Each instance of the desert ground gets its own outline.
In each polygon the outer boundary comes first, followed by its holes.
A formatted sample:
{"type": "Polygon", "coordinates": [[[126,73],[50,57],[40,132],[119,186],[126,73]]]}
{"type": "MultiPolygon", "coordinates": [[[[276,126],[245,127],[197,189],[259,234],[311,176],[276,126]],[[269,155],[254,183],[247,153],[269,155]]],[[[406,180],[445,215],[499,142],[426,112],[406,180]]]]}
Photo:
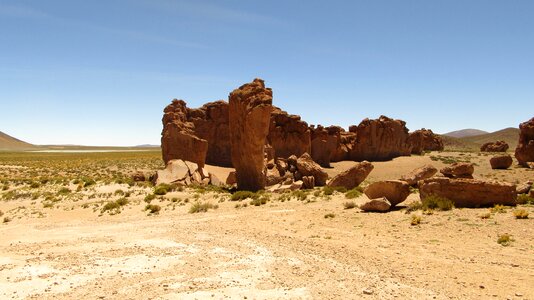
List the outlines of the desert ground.
{"type": "MultiPolygon", "coordinates": [[[[135,171],[152,172],[163,167],[160,151],[98,153],[52,153],[0,152],[0,259],[0,299],[396,299],[534,299],[534,206],[457,209],[445,211],[409,211],[410,204],[419,200],[417,189],[396,210],[386,213],[363,213],[356,206],[363,201],[362,197],[348,198],[345,193],[322,188],[283,194],[265,193],[254,195],[257,199],[231,200],[232,194],[221,188],[175,187],[162,191],[148,182],[135,182],[130,178],[135,171]],[[530,212],[530,219],[516,219],[513,213],[517,208],[530,212]],[[510,241],[498,244],[498,238],[509,235],[510,241]],[[420,223],[412,225],[413,217],[420,217],[420,223]]],[[[422,156],[400,157],[387,162],[378,162],[363,186],[373,181],[395,179],[424,164],[431,164],[439,168],[456,161],[468,161],[476,164],[474,177],[518,183],[534,179],[534,170],[514,166],[508,170],[492,170],[489,164],[490,155],[473,152],[431,152],[422,156]]],[[[332,176],[352,166],[355,162],[338,162],[326,171],[332,176]]],[[[208,170],[224,180],[231,169],[207,166],[208,170]]]]}

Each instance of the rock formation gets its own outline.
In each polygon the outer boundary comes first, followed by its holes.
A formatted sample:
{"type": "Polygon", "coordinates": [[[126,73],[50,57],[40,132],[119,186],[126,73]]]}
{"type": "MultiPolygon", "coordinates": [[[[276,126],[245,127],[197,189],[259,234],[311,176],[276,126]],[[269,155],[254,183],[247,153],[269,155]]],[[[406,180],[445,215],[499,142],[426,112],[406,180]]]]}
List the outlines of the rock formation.
{"type": "Polygon", "coordinates": [[[409,196],[410,192],[410,186],[406,182],[397,180],[389,180],[387,181],[383,181],[375,182],[366,187],[364,191],[365,195],[371,199],[373,199],[385,197],[389,202],[392,207],[404,201],[409,196]]]}
{"type": "Polygon", "coordinates": [[[360,205],[360,209],[367,212],[388,212],[391,207],[391,203],[384,197],[380,198],[367,200],[364,204],[360,205]]]}
{"type": "Polygon", "coordinates": [[[514,184],[497,182],[490,182],[472,179],[460,179],[440,178],[436,177],[422,181],[419,188],[421,201],[432,195],[435,195],[449,199],[453,201],[456,207],[477,207],[492,206],[497,204],[506,205],[516,205],[516,187],[514,184]]]}
{"type": "Polygon", "coordinates": [[[359,163],[347,170],[336,175],[328,184],[328,186],[333,187],[344,187],[349,190],[354,188],[360,185],[367,177],[374,168],[372,164],[366,161],[362,161],[364,162],[359,163]]]}
{"type": "Polygon", "coordinates": [[[272,107],[272,89],[265,88],[264,81],[260,79],[256,79],[251,83],[245,84],[229,94],[229,117],[230,139],[232,163],[236,170],[238,189],[245,190],[255,191],[265,188],[265,182],[264,149],[266,139],[269,132],[270,118],[272,107]]]}
{"type": "Polygon", "coordinates": [[[417,185],[420,180],[422,180],[430,178],[436,174],[438,170],[434,167],[431,165],[425,165],[421,167],[414,170],[408,174],[401,177],[400,180],[407,182],[410,186],[414,186],[417,185]]]}
{"type": "Polygon", "coordinates": [[[493,170],[494,169],[507,169],[512,165],[513,161],[512,157],[509,155],[499,155],[492,157],[490,160],[490,164],[493,170]]]}
{"type": "Polygon", "coordinates": [[[524,122],[519,125],[520,133],[519,141],[515,151],[515,156],[518,161],[520,165],[528,167],[528,162],[534,162],[534,117],[528,121],[524,122]]]}
{"type": "Polygon", "coordinates": [[[300,156],[304,153],[311,153],[311,145],[310,130],[307,123],[301,120],[300,116],[296,115],[290,115],[286,112],[280,109],[275,107],[271,113],[270,118],[270,122],[269,133],[267,139],[268,143],[274,148],[274,157],[287,158],[292,155],[300,156]]]}
{"type": "Polygon", "coordinates": [[[445,148],[441,137],[433,133],[432,130],[423,128],[424,129],[417,130],[409,134],[408,141],[412,148],[411,153],[414,154],[421,154],[425,151],[441,151],[445,148]]]}
{"type": "Polygon", "coordinates": [[[311,155],[313,160],[323,167],[330,167],[330,163],[339,143],[339,138],[337,134],[330,134],[328,129],[325,128],[318,124],[317,128],[311,126],[311,155]]]}
{"type": "Polygon", "coordinates": [[[480,149],[481,152],[505,152],[508,150],[509,146],[505,141],[497,141],[495,142],[488,142],[482,145],[480,149]]]}
{"type": "MultiPolygon", "coordinates": [[[[297,167],[297,171],[299,172],[301,176],[314,176],[314,185],[319,186],[324,186],[328,178],[328,174],[321,168],[321,166],[314,162],[310,155],[307,153],[305,153],[299,157],[296,162],[297,167]]],[[[300,180],[297,175],[295,180],[300,180]]]]}
{"type": "Polygon", "coordinates": [[[451,178],[464,178],[471,179],[473,178],[472,174],[474,173],[474,164],[470,163],[454,163],[449,166],[443,168],[439,171],[443,174],[443,176],[451,178]]]}
{"type": "Polygon", "coordinates": [[[153,180],[155,185],[162,184],[171,184],[188,186],[191,185],[204,185],[209,184],[220,185],[220,182],[214,175],[206,173],[199,165],[193,162],[185,161],[178,159],[173,159],[166,164],[166,168],[162,170],[158,170],[153,180]]]}

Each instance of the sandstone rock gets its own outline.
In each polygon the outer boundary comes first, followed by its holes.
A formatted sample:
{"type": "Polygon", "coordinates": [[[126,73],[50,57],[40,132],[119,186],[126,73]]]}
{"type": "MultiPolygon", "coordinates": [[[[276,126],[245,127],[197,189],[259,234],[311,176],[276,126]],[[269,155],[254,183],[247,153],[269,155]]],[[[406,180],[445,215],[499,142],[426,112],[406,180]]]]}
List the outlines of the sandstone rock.
{"type": "Polygon", "coordinates": [[[302,187],[304,189],[313,189],[315,186],[315,178],[312,176],[303,176],[302,179],[303,184],[302,187]]]}
{"type": "Polygon", "coordinates": [[[482,145],[480,149],[481,152],[505,152],[508,150],[509,146],[505,141],[497,141],[495,142],[489,142],[482,145]]]}
{"type": "Polygon", "coordinates": [[[410,186],[406,182],[397,180],[390,180],[384,181],[375,182],[371,184],[365,188],[364,193],[371,199],[381,198],[384,197],[390,202],[391,206],[394,206],[402,202],[409,196],[410,192],[410,186]]]}
{"type": "Polygon", "coordinates": [[[528,194],[531,189],[532,183],[532,181],[528,181],[517,185],[516,189],[516,193],[519,194],[528,194]]]}
{"type": "Polygon", "coordinates": [[[527,167],[529,162],[534,162],[534,117],[528,121],[524,122],[519,125],[520,133],[519,141],[515,151],[515,156],[518,161],[520,165],[527,167]]]}
{"type": "Polygon", "coordinates": [[[421,167],[414,170],[408,174],[403,176],[402,176],[400,180],[407,182],[409,185],[413,186],[417,185],[420,180],[424,180],[425,179],[430,178],[436,174],[438,170],[433,166],[431,165],[425,165],[421,167]]]}
{"type": "Polygon", "coordinates": [[[372,199],[365,202],[364,204],[360,205],[360,209],[367,212],[387,212],[391,208],[391,204],[385,197],[381,197],[383,198],[372,199]]]}
{"type": "Polygon", "coordinates": [[[440,177],[442,178],[432,178],[421,181],[419,189],[421,201],[431,195],[435,195],[447,198],[453,201],[456,207],[477,207],[492,206],[496,204],[507,205],[516,205],[516,187],[514,184],[488,181],[484,181],[472,179],[453,179],[440,177]]]}
{"type": "Polygon", "coordinates": [[[227,185],[232,185],[237,184],[237,178],[236,171],[231,171],[228,176],[225,182],[226,182],[227,185]]]}
{"type": "Polygon", "coordinates": [[[288,184],[281,184],[272,186],[267,189],[271,192],[280,193],[281,193],[289,191],[293,191],[301,189],[303,185],[303,182],[301,181],[295,181],[295,182],[288,184]]]}
{"type": "Polygon", "coordinates": [[[211,173],[208,174],[209,178],[209,184],[216,186],[223,186],[223,184],[221,180],[215,175],[211,173]]]}
{"type": "Polygon", "coordinates": [[[171,160],[167,163],[166,168],[162,170],[158,170],[154,179],[154,184],[157,185],[164,183],[167,184],[188,185],[197,184],[202,184],[205,177],[203,175],[204,173],[201,167],[195,163],[176,159],[175,160],[171,160]]]}
{"type": "Polygon", "coordinates": [[[282,182],[287,178],[285,177],[280,175],[279,171],[277,169],[273,168],[274,169],[267,169],[266,176],[266,186],[270,186],[281,183],[282,182]]]}
{"type": "Polygon", "coordinates": [[[424,129],[417,130],[409,134],[408,141],[412,148],[411,151],[412,154],[421,154],[425,151],[441,151],[445,148],[441,137],[433,133],[432,130],[423,128],[424,129]]]}
{"type": "Polygon", "coordinates": [[[440,171],[445,177],[454,178],[465,178],[469,179],[473,178],[472,175],[474,172],[474,164],[470,163],[454,163],[449,166],[441,169],[440,171]]]}
{"type": "Polygon", "coordinates": [[[283,177],[288,170],[288,165],[285,160],[278,158],[277,159],[275,162],[276,167],[279,172],[283,177]]]}
{"type": "Polygon", "coordinates": [[[490,162],[492,169],[507,169],[512,165],[513,161],[512,157],[509,155],[497,155],[499,156],[495,156],[490,159],[490,162]]]}
{"type": "Polygon", "coordinates": [[[328,184],[328,186],[335,187],[344,187],[349,190],[355,188],[364,181],[373,169],[374,167],[372,164],[366,161],[362,161],[364,162],[359,163],[347,170],[335,176],[328,184]]]}
{"type": "Polygon", "coordinates": [[[269,130],[270,116],[272,108],[272,93],[271,89],[265,88],[264,81],[256,78],[253,82],[243,85],[229,94],[229,120],[231,153],[232,161],[237,173],[237,183],[238,189],[243,190],[256,191],[265,188],[264,157],[264,149],[265,143],[269,130]]]}
{"type": "Polygon", "coordinates": [[[144,173],[142,172],[137,172],[132,175],[132,179],[136,182],[139,182],[146,181],[146,177],[144,173]]]}
{"type": "Polygon", "coordinates": [[[300,156],[304,153],[311,153],[311,147],[310,130],[307,123],[301,120],[300,116],[294,115],[290,115],[286,112],[274,106],[270,116],[270,122],[269,133],[267,139],[269,143],[274,149],[274,156],[277,157],[287,158],[292,155],[300,156]]]}
{"type": "Polygon", "coordinates": [[[408,141],[409,134],[404,121],[392,119],[382,115],[379,119],[372,120],[368,119],[363,120],[358,126],[350,126],[349,131],[356,134],[356,140],[349,154],[350,159],[356,161],[361,161],[365,160],[372,161],[386,161],[399,156],[409,156],[411,153],[411,147],[408,141]]]}
{"type": "MultiPolygon", "coordinates": [[[[320,165],[313,161],[311,157],[308,153],[304,153],[298,158],[296,163],[298,171],[302,176],[313,176],[315,179],[315,186],[324,186],[328,178],[328,174],[322,169],[320,165]]],[[[298,180],[297,176],[294,178],[298,180]]]]}
{"type": "Polygon", "coordinates": [[[287,160],[287,164],[290,166],[295,166],[296,168],[297,164],[297,158],[298,160],[297,156],[293,155],[291,155],[287,160]]]}
{"type": "Polygon", "coordinates": [[[336,150],[338,142],[338,138],[336,136],[329,134],[328,130],[319,125],[317,128],[313,128],[311,138],[311,155],[313,160],[323,167],[330,167],[330,162],[333,155],[336,150]]]}

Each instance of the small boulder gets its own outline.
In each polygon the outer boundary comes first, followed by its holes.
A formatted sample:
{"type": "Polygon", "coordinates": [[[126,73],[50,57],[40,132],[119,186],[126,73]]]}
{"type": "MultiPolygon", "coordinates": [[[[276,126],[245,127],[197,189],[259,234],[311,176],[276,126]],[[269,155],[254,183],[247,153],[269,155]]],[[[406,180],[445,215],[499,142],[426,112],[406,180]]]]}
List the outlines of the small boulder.
{"type": "Polygon", "coordinates": [[[303,184],[302,188],[305,189],[313,189],[315,186],[315,180],[313,176],[303,176],[302,179],[303,184]]]}
{"type": "Polygon", "coordinates": [[[410,186],[406,182],[398,180],[391,180],[387,181],[383,181],[375,182],[369,185],[364,191],[365,195],[371,199],[381,198],[384,197],[390,202],[391,206],[394,206],[402,202],[409,196],[410,192],[410,186]]]}
{"type": "MultiPolygon", "coordinates": [[[[324,186],[328,178],[328,175],[323,169],[320,165],[313,161],[311,157],[308,153],[304,153],[298,158],[296,162],[298,171],[302,176],[313,176],[315,179],[315,185],[320,186],[324,186]]],[[[296,175],[294,179],[297,179],[296,175]]]]}
{"type": "Polygon", "coordinates": [[[349,190],[355,188],[364,181],[373,169],[374,167],[372,164],[366,161],[361,162],[357,164],[351,168],[335,176],[328,184],[328,186],[333,187],[344,187],[349,190]]]}
{"type": "Polygon", "coordinates": [[[288,169],[288,165],[286,161],[282,159],[278,158],[275,162],[276,167],[279,172],[282,176],[285,175],[285,174],[288,169]]]}
{"type": "Polygon", "coordinates": [[[516,189],[516,193],[519,194],[528,194],[531,189],[532,183],[532,181],[528,181],[521,184],[517,185],[516,189]]]}
{"type": "Polygon", "coordinates": [[[401,177],[400,180],[407,182],[410,186],[415,186],[421,180],[427,179],[430,178],[435,175],[438,171],[435,167],[429,164],[428,164],[414,170],[408,174],[401,177]]]}
{"type": "Polygon", "coordinates": [[[441,169],[440,171],[445,177],[452,178],[462,178],[471,179],[473,178],[472,174],[474,173],[474,164],[470,163],[454,163],[449,166],[441,169]]]}
{"type": "Polygon", "coordinates": [[[507,169],[512,165],[513,161],[512,157],[509,155],[496,155],[498,156],[493,156],[490,160],[490,162],[492,169],[507,169]]]}
{"type": "Polygon", "coordinates": [[[139,182],[146,181],[146,177],[144,173],[139,171],[137,172],[132,175],[132,179],[136,182],[139,182]]]}
{"type": "Polygon", "coordinates": [[[226,182],[227,185],[233,185],[237,183],[237,180],[236,171],[231,171],[228,176],[225,182],[226,182]]]}
{"type": "Polygon", "coordinates": [[[374,199],[370,199],[370,200],[365,202],[364,204],[360,205],[360,209],[367,212],[388,212],[391,207],[391,203],[384,197],[380,198],[374,199]]]}

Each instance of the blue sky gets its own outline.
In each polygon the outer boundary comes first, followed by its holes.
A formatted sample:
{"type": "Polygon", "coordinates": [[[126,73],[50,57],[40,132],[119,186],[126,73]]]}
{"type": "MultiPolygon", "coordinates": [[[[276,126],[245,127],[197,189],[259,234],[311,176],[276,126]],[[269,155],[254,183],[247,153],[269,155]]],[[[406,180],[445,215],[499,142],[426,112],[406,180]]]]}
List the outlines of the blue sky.
{"type": "Polygon", "coordinates": [[[405,120],[409,129],[430,128],[439,133],[466,128],[475,128],[491,131],[514,126],[534,116],[534,1],[451,0],[329,1],[186,1],[154,0],[58,1],[0,0],[0,131],[35,144],[129,145],[150,143],[159,144],[162,110],[174,98],[184,99],[192,108],[209,101],[225,99],[233,89],[260,76],[274,92],[274,104],[292,113],[299,114],[310,124],[341,125],[357,124],[366,117],[375,118],[382,114],[405,120]]]}

